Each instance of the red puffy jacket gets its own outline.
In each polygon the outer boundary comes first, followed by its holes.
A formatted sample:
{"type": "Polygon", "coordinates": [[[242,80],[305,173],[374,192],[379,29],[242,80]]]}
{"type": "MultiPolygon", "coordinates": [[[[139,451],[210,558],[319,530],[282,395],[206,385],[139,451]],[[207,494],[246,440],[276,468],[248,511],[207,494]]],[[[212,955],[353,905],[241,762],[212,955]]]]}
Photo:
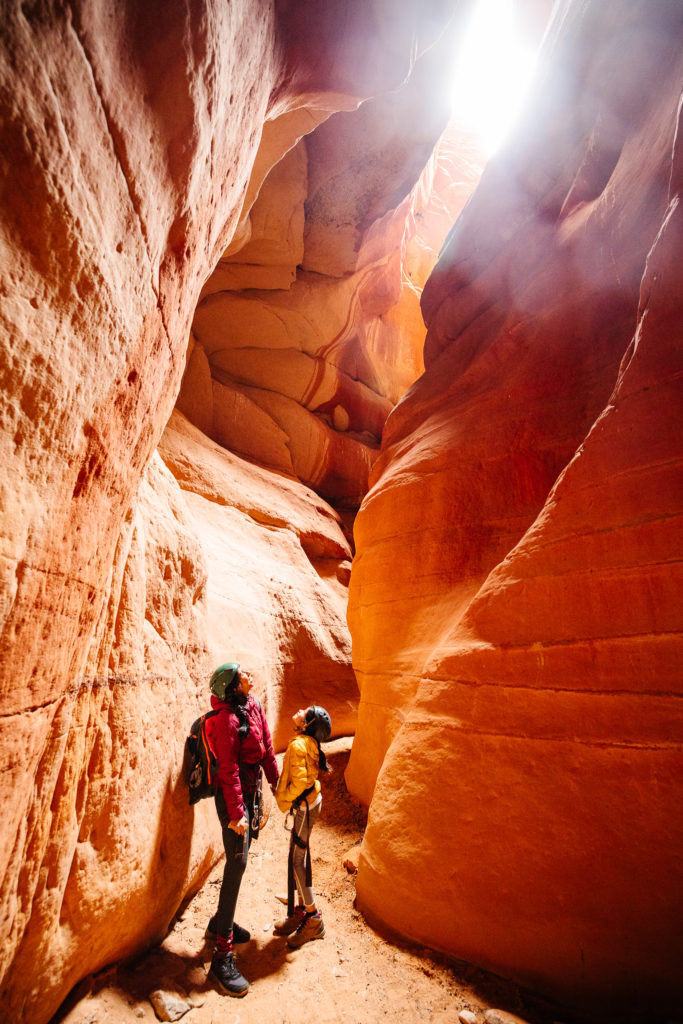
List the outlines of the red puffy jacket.
{"type": "Polygon", "coordinates": [[[270,732],[263,710],[259,702],[250,693],[245,706],[250,726],[248,735],[243,738],[239,736],[239,718],[228,704],[211,695],[211,707],[219,713],[206,720],[206,729],[208,738],[218,760],[218,783],[223,793],[227,810],[231,821],[238,821],[246,811],[243,796],[247,799],[253,795],[258,775],[258,767],[262,766],[269,784],[277,784],[279,774],[270,732]]]}

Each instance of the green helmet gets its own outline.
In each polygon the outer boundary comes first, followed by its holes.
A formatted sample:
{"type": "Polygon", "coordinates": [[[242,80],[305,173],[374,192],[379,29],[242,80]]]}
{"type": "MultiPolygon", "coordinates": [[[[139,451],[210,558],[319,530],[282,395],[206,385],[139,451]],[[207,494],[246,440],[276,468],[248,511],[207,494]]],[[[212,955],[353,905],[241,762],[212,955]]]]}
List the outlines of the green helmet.
{"type": "Polygon", "coordinates": [[[220,701],[225,701],[227,693],[239,684],[239,663],[225,663],[218,667],[214,672],[210,681],[210,690],[220,701]]]}

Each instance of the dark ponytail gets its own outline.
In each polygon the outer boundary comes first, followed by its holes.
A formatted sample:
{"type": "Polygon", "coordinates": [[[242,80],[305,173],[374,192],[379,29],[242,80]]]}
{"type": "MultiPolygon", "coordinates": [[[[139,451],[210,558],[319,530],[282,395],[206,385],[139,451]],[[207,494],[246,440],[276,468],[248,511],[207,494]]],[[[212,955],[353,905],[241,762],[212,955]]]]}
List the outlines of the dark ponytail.
{"type": "Polygon", "coordinates": [[[331,768],[328,764],[325,756],[321,749],[321,741],[325,741],[330,738],[332,727],[331,718],[326,710],[318,705],[312,705],[305,711],[304,728],[302,732],[315,740],[318,750],[319,770],[325,772],[331,772],[331,768]]]}
{"type": "Polygon", "coordinates": [[[226,694],[226,701],[238,719],[239,722],[238,735],[243,739],[247,736],[250,730],[250,722],[246,710],[247,696],[234,688],[226,694]]]}
{"type": "Polygon", "coordinates": [[[314,734],[315,723],[311,722],[303,731],[304,734],[309,736],[314,739],[318,749],[318,762],[319,770],[326,773],[332,773],[332,768],[328,763],[325,755],[321,748],[320,741],[314,734]]]}

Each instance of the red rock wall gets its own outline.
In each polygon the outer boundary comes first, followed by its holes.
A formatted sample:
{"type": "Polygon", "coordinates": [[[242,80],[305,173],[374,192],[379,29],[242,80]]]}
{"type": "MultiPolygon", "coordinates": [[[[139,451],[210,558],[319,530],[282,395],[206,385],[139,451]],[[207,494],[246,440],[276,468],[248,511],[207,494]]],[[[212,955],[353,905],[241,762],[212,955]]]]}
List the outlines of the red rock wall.
{"type": "MultiPolygon", "coordinates": [[[[177,407],[224,448],[299,479],[341,509],[356,511],[364,494],[388,412],[421,371],[425,332],[418,297],[449,229],[479,177],[482,161],[473,140],[450,129],[435,149],[447,119],[450,99],[446,81],[455,47],[452,29],[422,56],[402,87],[342,113],[315,112],[321,124],[296,143],[302,127],[297,121],[293,137],[280,134],[279,147],[291,146],[262,181],[264,159],[257,157],[252,207],[243,206],[241,226],[204,288],[193,324],[193,349],[177,407]]],[[[270,132],[262,143],[273,161],[274,143],[270,132]]]]}
{"type": "MultiPolygon", "coordinates": [[[[350,638],[345,620],[351,553],[335,512],[299,481],[286,479],[231,455],[174,412],[157,450],[181,492],[190,535],[197,535],[206,567],[204,603],[204,638],[210,665],[216,665],[229,653],[254,671],[257,693],[266,707],[276,748],[283,750],[291,735],[291,717],[300,706],[320,701],[331,713],[335,735],[349,735],[356,727],[357,688],[351,666],[350,638]]],[[[173,621],[173,615],[167,612],[161,619],[173,621]]]]}
{"type": "Polygon", "coordinates": [[[172,571],[163,591],[173,598],[184,649],[170,649],[163,664],[143,662],[141,634],[120,664],[108,654],[132,603],[145,602],[145,576],[131,580],[124,567],[133,559],[144,574],[150,506],[134,529],[134,504],[145,501],[141,479],[173,404],[184,365],[185,337],[206,268],[225,246],[249,174],[271,84],[277,79],[273,17],[256,19],[249,35],[241,25],[248,3],[189,21],[185,4],[127,5],[101,3],[32,12],[18,4],[5,7],[2,38],[3,175],[2,293],[2,636],[2,794],[0,964],[3,1015],[9,1020],[46,1020],[81,975],[161,934],[182,891],[201,874],[207,843],[192,837],[175,770],[197,678],[205,666],[192,597],[201,592],[202,568],[197,544],[181,540],[181,514],[164,548],[188,551],[186,577],[172,571]],[[236,36],[262,85],[259,89],[230,66],[236,36]],[[221,118],[231,96],[245,118],[242,126],[221,118]],[[151,876],[157,877],[153,899],[148,893],[151,876]]]}
{"type": "Polygon", "coordinates": [[[681,290],[681,12],[678,4],[633,2],[612,6],[596,2],[564,5],[552,25],[534,98],[514,141],[488,167],[422,295],[428,330],[424,374],[390,417],[368,495],[357,520],[350,617],[361,696],[359,726],[347,778],[351,789],[372,805],[358,876],[358,903],[368,916],[386,927],[585,1007],[634,1011],[679,1005],[681,948],[681,665],[681,290]]]}
{"type": "Polygon", "coordinates": [[[297,482],[275,489],[176,418],[155,455],[184,373],[191,320],[204,282],[252,209],[252,193],[295,140],[331,110],[352,108],[374,92],[398,87],[415,56],[439,35],[449,12],[422,3],[406,5],[406,20],[381,23],[368,5],[340,3],[264,5],[245,0],[224,5],[100,1],[66,6],[5,4],[0,48],[3,183],[0,336],[2,497],[0,503],[0,753],[3,778],[0,847],[0,987],[4,1019],[45,1022],[79,977],[160,937],[184,894],[202,879],[219,848],[209,806],[191,815],[179,777],[184,731],[205,698],[206,676],[219,654],[255,659],[262,698],[285,717],[300,695],[287,690],[295,661],[304,661],[317,694],[324,685],[340,726],[351,727],[355,708],[342,611],[348,547],[333,510],[297,482]],[[222,552],[238,579],[215,576],[215,543],[227,524],[235,533],[222,552]],[[245,592],[258,603],[250,616],[245,592]]]}

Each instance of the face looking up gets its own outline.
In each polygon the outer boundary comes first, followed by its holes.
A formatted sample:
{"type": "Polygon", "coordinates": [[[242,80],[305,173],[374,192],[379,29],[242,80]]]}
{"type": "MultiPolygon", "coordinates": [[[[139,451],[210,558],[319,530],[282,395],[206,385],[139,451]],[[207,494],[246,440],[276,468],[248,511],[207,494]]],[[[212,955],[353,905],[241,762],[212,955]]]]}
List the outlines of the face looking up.
{"type": "Polygon", "coordinates": [[[299,709],[292,717],[293,722],[297,730],[301,731],[305,728],[306,722],[306,714],[308,709],[299,709]]]}
{"type": "Polygon", "coordinates": [[[240,670],[240,682],[238,688],[246,697],[253,687],[253,676],[248,670],[240,670]]]}

